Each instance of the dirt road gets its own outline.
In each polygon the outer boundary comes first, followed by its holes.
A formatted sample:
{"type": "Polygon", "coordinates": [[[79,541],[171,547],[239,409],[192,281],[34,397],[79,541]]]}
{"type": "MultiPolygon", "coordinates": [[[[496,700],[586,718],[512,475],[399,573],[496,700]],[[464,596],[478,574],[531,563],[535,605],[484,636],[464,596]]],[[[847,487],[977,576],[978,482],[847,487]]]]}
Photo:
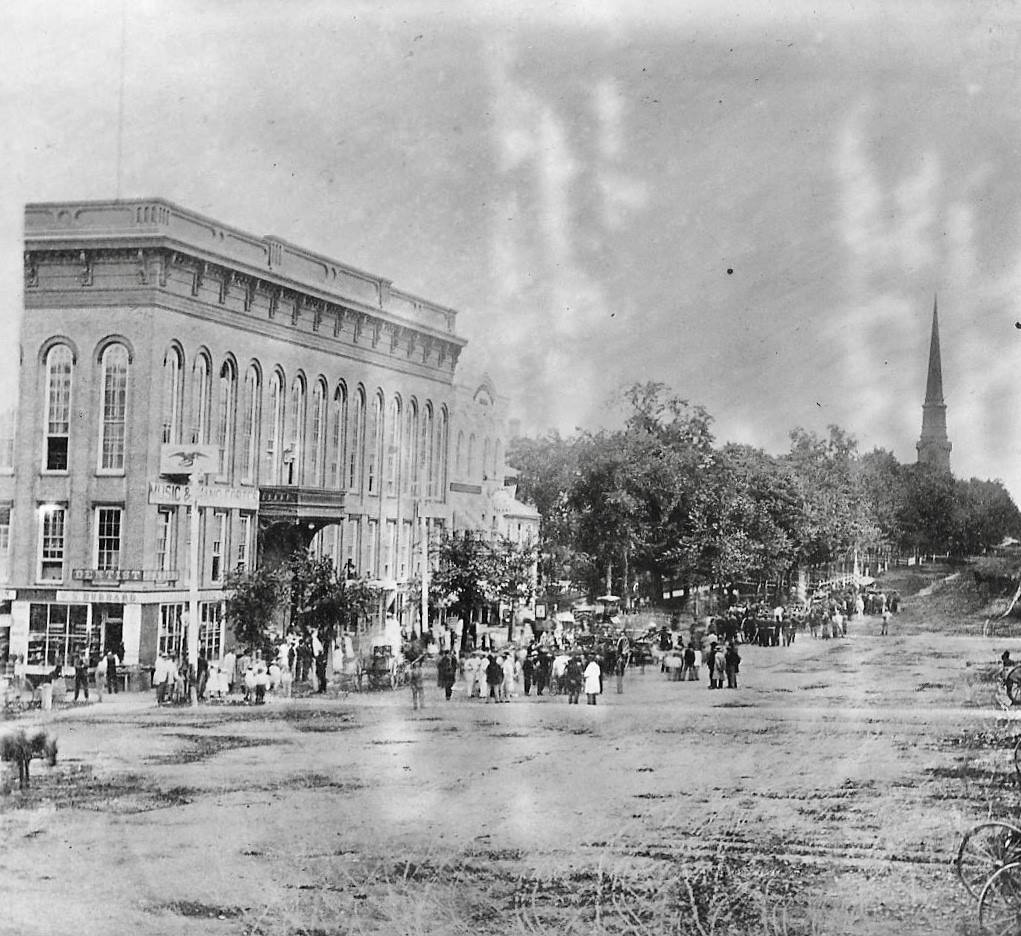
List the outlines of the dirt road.
{"type": "Polygon", "coordinates": [[[611,679],[597,706],[568,706],[563,698],[518,698],[503,706],[468,702],[461,690],[449,704],[431,686],[425,712],[412,713],[408,691],[353,695],[343,699],[272,701],[262,709],[231,705],[158,710],[147,697],[132,696],[53,713],[45,723],[60,737],[61,759],[55,770],[35,766],[32,791],[0,799],[0,880],[7,909],[0,933],[297,934],[365,932],[480,933],[977,933],[974,902],[954,880],[950,863],[962,831],[989,815],[1012,816],[1021,804],[1010,753],[1018,726],[993,703],[992,665],[1011,640],[890,636],[853,631],[847,640],[798,639],[792,648],[744,648],[740,690],[707,691],[706,683],[668,683],[655,668],[629,674],[624,695],[615,695],[611,679]]]}

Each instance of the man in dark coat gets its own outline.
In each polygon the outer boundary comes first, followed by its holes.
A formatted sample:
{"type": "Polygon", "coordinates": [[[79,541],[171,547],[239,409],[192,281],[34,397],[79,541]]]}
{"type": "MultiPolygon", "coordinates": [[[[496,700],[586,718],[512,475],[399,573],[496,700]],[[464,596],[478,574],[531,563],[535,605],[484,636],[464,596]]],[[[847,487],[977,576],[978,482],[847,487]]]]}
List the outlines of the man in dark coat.
{"type": "Polygon", "coordinates": [[[535,670],[536,684],[536,692],[537,696],[542,696],[543,692],[549,684],[552,663],[552,659],[545,650],[540,650],[538,656],[535,670]]]}
{"type": "Polygon", "coordinates": [[[449,651],[444,650],[439,658],[437,666],[438,674],[438,681],[440,686],[444,691],[446,700],[450,701],[453,687],[456,681],[457,671],[457,665],[455,660],[449,651]]]}
{"type": "Polygon", "coordinates": [[[536,667],[535,658],[530,653],[522,663],[522,671],[524,687],[524,695],[529,696],[536,667]]]}
{"type": "Polygon", "coordinates": [[[498,690],[504,679],[504,673],[503,668],[495,656],[491,654],[488,659],[488,663],[485,672],[488,691],[486,701],[487,705],[491,699],[500,702],[501,700],[498,690]]]}
{"type": "Polygon", "coordinates": [[[108,649],[106,656],[107,667],[106,672],[106,689],[108,694],[114,694],[119,691],[118,672],[118,660],[116,655],[112,649],[108,649]]]}
{"type": "Polygon", "coordinates": [[[574,653],[568,661],[565,671],[564,679],[567,692],[569,704],[578,704],[584,678],[583,671],[579,657],[574,653]]]}
{"type": "Polygon", "coordinates": [[[80,689],[84,691],[84,697],[87,702],[89,698],[88,675],[88,662],[85,656],[84,652],[78,654],[74,666],[75,671],[74,694],[74,702],[78,701],[80,689]]]}
{"type": "Polygon", "coordinates": [[[725,668],[727,680],[727,688],[736,689],[740,662],[740,656],[736,647],[733,642],[729,642],[725,654],[725,668]]]}

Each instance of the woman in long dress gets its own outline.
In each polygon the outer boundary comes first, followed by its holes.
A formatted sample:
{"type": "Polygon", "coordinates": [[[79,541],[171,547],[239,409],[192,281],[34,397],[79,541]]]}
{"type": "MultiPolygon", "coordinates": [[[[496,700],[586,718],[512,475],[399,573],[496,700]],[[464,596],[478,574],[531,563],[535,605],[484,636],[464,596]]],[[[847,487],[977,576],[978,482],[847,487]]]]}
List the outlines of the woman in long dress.
{"type": "Polygon", "coordinates": [[[596,698],[601,690],[601,669],[595,657],[591,658],[584,671],[584,689],[587,696],[587,704],[592,705],[596,705],[596,698]]]}

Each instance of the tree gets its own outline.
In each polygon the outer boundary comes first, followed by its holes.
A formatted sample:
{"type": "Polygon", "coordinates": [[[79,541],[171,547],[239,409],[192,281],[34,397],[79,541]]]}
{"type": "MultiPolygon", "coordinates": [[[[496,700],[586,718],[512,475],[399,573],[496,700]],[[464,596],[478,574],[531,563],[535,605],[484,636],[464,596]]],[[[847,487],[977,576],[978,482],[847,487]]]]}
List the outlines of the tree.
{"type": "Polygon", "coordinates": [[[268,651],[270,644],[270,634],[278,624],[283,602],[288,592],[286,573],[282,570],[261,567],[244,573],[234,573],[227,577],[225,615],[238,643],[245,648],[268,651]]]}

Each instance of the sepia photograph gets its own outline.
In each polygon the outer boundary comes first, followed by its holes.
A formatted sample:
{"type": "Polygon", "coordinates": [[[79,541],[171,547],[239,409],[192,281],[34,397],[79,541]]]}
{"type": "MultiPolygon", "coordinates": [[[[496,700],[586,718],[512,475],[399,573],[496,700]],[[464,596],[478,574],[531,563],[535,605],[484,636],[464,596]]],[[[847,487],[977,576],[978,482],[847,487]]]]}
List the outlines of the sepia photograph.
{"type": "Polygon", "coordinates": [[[0,766],[0,936],[873,936],[1021,934],[1021,143],[1021,6],[1010,2],[495,0],[7,0],[0,98],[0,766]]]}

